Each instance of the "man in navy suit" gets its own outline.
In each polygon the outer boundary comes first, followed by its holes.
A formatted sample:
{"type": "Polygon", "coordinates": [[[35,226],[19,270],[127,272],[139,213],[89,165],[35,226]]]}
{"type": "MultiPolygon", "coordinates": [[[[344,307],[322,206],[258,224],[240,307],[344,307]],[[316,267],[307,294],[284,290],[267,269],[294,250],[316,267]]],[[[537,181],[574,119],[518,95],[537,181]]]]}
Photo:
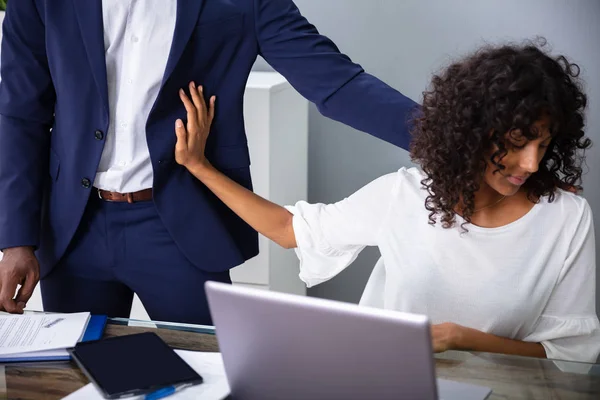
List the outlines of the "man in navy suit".
{"type": "Polygon", "coordinates": [[[217,167],[245,186],[251,188],[248,150],[243,121],[243,95],[247,78],[257,55],[261,55],[324,115],[407,149],[408,142],[407,118],[415,103],[369,74],[343,54],[302,16],[291,0],[11,0],[8,5],[3,31],[0,95],[0,248],[5,253],[0,268],[0,309],[21,313],[40,278],[45,311],[86,312],[128,317],[134,293],[138,295],[152,319],[211,324],[203,287],[205,280],[230,282],[229,269],[258,254],[257,234],[221,204],[192,175],[174,162],[174,121],[186,115],[177,93],[191,82],[203,85],[205,95],[217,95],[217,108],[207,154],[217,167]]]}

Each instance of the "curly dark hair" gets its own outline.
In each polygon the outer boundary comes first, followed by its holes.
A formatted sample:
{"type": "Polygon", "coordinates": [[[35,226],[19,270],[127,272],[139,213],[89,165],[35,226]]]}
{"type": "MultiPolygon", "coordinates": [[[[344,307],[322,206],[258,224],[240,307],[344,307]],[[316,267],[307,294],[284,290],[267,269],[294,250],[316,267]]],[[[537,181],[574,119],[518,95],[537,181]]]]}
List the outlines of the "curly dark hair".
{"type": "Polygon", "coordinates": [[[563,56],[553,57],[541,50],[546,43],[542,41],[537,45],[530,42],[520,45],[486,46],[458,62],[452,64],[439,75],[434,75],[429,90],[423,92],[423,105],[412,121],[411,159],[420,165],[427,177],[422,183],[428,194],[425,204],[431,224],[435,224],[439,217],[445,229],[454,226],[457,206],[461,206],[461,214],[466,223],[470,223],[474,208],[475,193],[479,190],[487,164],[486,158],[498,169],[504,169],[501,161],[510,145],[506,133],[517,131],[529,141],[540,135],[532,126],[543,116],[550,117],[552,141],[536,172],[524,184],[529,199],[537,203],[542,196],[549,196],[549,201],[553,201],[557,188],[580,188],[584,150],[591,146],[591,140],[584,136],[584,110],[588,102],[578,78],[581,69],[563,56]]]}

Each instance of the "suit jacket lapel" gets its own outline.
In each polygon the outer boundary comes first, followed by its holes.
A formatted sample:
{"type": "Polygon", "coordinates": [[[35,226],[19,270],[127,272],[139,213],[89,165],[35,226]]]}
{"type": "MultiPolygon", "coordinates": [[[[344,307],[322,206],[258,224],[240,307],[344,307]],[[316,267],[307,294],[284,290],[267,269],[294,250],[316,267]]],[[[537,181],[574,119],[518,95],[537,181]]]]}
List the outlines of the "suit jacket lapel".
{"type": "Polygon", "coordinates": [[[106,113],[108,113],[108,96],[106,64],[104,46],[104,32],[102,10],[102,0],[73,0],[73,5],[76,11],[79,25],[84,44],[94,79],[96,84],[106,113]]]}
{"type": "MultiPolygon", "coordinates": [[[[108,94],[106,65],[104,49],[104,31],[102,13],[102,0],[72,0],[77,16],[81,33],[96,85],[100,94],[105,111],[108,112],[108,94]]],[[[164,75],[162,85],[163,86],[172,74],[184,51],[191,35],[194,30],[198,20],[200,12],[206,0],[177,0],[177,12],[176,23],[173,40],[164,75]]]]}
{"type": "Polygon", "coordinates": [[[162,87],[172,74],[186,47],[192,33],[198,21],[199,15],[205,0],[177,0],[177,17],[175,30],[172,44],[165,72],[162,83],[162,87]]]}

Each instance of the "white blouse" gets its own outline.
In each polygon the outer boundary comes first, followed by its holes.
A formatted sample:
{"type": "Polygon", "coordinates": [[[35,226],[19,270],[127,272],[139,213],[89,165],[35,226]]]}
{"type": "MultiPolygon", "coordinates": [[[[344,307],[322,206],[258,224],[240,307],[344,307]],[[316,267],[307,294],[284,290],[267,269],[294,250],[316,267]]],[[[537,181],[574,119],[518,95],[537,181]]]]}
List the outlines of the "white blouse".
{"type": "Polygon", "coordinates": [[[427,193],[420,183],[424,176],[420,169],[403,169],[397,172],[380,177],[344,200],[330,205],[301,203],[286,208],[294,215],[293,226],[298,246],[296,253],[300,260],[300,277],[309,287],[330,279],[350,265],[365,246],[378,246],[382,255],[372,273],[360,301],[361,305],[427,315],[432,324],[451,322],[507,338],[542,343],[549,359],[595,362],[600,352],[600,325],[595,310],[595,243],[591,210],[585,198],[560,190],[551,204],[544,198],[523,217],[507,225],[496,228],[483,228],[468,224],[466,234],[459,228],[463,220],[457,216],[457,226],[445,230],[440,224],[430,225],[427,211],[424,206],[427,193]]]}

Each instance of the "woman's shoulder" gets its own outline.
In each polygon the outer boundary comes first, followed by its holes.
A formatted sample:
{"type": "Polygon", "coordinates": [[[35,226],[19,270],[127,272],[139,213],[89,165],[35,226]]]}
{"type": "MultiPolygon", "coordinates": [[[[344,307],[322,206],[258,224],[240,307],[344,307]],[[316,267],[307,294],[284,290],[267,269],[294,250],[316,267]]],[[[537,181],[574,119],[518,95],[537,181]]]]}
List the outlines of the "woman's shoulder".
{"type": "Polygon", "coordinates": [[[538,218],[544,219],[546,221],[555,221],[555,226],[564,231],[574,233],[580,230],[588,230],[591,225],[593,220],[591,207],[586,199],[580,195],[576,194],[560,189],[554,193],[554,197],[551,202],[549,196],[543,197],[540,201],[539,207],[541,212],[537,214],[538,218]]]}
{"type": "Polygon", "coordinates": [[[398,170],[381,176],[373,180],[356,193],[360,193],[361,197],[367,196],[373,199],[377,198],[381,199],[383,195],[394,204],[401,205],[405,203],[408,198],[416,197],[420,199],[426,196],[426,192],[421,182],[426,177],[418,168],[410,167],[403,167],[398,170]]]}
{"type": "Polygon", "coordinates": [[[585,214],[591,213],[591,208],[587,200],[583,196],[567,191],[558,188],[554,194],[554,197],[551,202],[549,196],[543,197],[540,202],[544,209],[555,214],[562,214],[571,217],[582,216],[585,214]]]}
{"type": "Polygon", "coordinates": [[[397,172],[398,176],[403,178],[409,180],[413,181],[420,186],[422,180],[426,178],[425,174],[420,168],[416,167],[401,167],[397,172]]]}
{"type": "Polygon", "coordinates": [[[413,167],[403,167],[394,172],[390,173],[380,177],[379,179],[384,179],[390,184],[392,184],[396,186],[401,185],[406,185],[413,186],[417,188],[422,187],[421,181],[426,177],[424,173],[419,168],[413,167]]]}
{"type": "Polygon", "coordinates": [[[422,182],[426,177],[425,173],[420,168],[414,167],[401,167],[394,175],[394,180],[396,192],[397,194],[401,193],[406,194],[410,193],[415,194],[419,197],[425,196],[426,192],[422,182]]]}
{"type": "Polygon", "coordinates": [[[410,188],[418,189],[422,188],[421,182],[425,177],[422,171],[414,167],[403,167],[398,170],[381,176],[372,181],[370,184],[381,188],[385,187],[397,194],[399,188],[405,189],[410,188]]]}

